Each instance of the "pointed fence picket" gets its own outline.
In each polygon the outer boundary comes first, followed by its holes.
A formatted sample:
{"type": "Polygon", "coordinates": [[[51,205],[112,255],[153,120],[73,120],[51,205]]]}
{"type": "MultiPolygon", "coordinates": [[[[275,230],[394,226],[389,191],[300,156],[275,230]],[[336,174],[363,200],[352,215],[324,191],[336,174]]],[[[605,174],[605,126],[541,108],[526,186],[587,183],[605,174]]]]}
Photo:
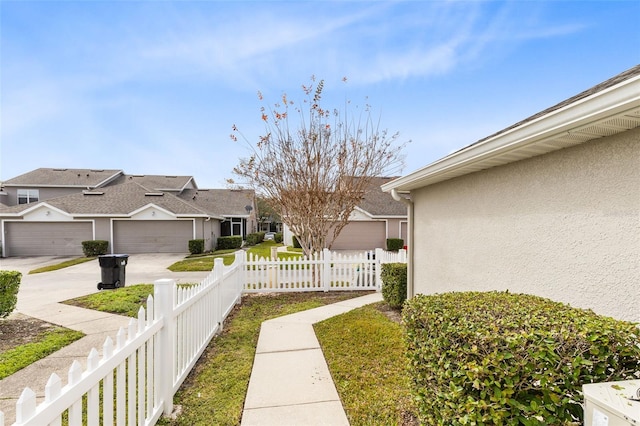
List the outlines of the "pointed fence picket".
{"type": "MultiPolygon", "coordinates": [[[[342,255],[325,250],[309,258],[274,260],[247,256],[244,251],[236,252],[233,264],[225,267],[221,259],[216,259],[212,273],[197,285],[179,285],[173,280],[165,279],[154,282],[154,295],[148,297],[146,310],[141,306],[136,319],[131,319],[127,328],[119,328],[115,343],[107,336],[102,348],[102,358],[94,347],[87,357],[85,370],[76,359],[69,368],[67,384],[63,386],[59,376],[52,374],[46,384],[44,399],[38,404],[34,390],[26,386],[16,404],[15,426],[61,425],[65,414],[68,425],[154,425],[163,413],[170,414],[173,409],[173,397],[215,334],[221,331],[223,323],[235,305],[239,303],[243,293],[356,290],[380,290],[380,264],[391,262],[406,262],[406,252],[391,253],[379,250],[351,255],[342,255]]],[[[5,415],[0,410],[0,426],[5,424],[5,415]]]]}

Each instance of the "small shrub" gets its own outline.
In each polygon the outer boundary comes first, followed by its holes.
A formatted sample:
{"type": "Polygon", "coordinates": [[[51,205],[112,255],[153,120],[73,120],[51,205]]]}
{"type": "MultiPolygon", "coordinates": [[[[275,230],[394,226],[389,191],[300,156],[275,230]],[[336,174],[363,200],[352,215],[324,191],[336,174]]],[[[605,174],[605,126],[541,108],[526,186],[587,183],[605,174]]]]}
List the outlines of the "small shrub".
{"type": "Polygon", "coordinates": [[[219,237],[217,240],[217,249],[219,250],[240,248],[242,245],[242,236],[227,236],[225,237],[219,237]]]}
{"type": "Polygon", "coordinates": [[[302,248],[302,246],[299,241],[297,236],[295,236],[292,238],[293,242],[293,247],[296,248],[302,248]]]}
{"type": "Polygon", "coordinates": [[[283,241],[283,234],[281,233],[276,233],[274,236],[274,241],[277,243],[282,243],[283,241]]]}
{"type": "Polygon", "coordinates": [[[387,264],[382,264],[381,274],[382,284],[382,296],[389,306],[395,309],[400,309],[407,298],[407,265],[404,263],[389,263],[387,264]]]}
{"type": "Polygon", "coordinates": [[[260,243],[264,240],[265,232],[255,232],[257,233],[252,233],[247,235],[246,242],[247,245],[255,245],[260,243]]]}
{"type": "Polygon", "coordinates": [[[204,239],[192,239],[194,240],[189,240],[188,245],[189,251],[192,255],[204,253],[204,239]]]}
{"type": "Polygon", "coordinates": [[[81,243],[82,244],[83,252],[86,257],[93,257],[107,254],[109,242],[105,240],[88,240],[81,243]]]}
{"type": "Polygon", "coordinates": [[[404,246],[404,240],[399,238],[387,238],[386,241],[386,250],[389,251],[397,251],[403,248],[404,246]]]}
{"type": "Polygon", "coordinates": [[[19,271],[0,271],[0,318],[4,318],[10,314],[15,308],[17,301],[17,297],[22,275],[19,271]]]}
{"type": "Polygon", "coordinates": [[[583,421],[581,386],[586,383],[636,379],[640,370],[640,328],[635,324],[597,315],[591,311],[578,309],[537,296],[496,292],[466,292],[414,297],[405,304],[403,314],[414,393],[418,401],[421,424],[438,425],[483,424],[522,425],[565,425],[583,421]]]}

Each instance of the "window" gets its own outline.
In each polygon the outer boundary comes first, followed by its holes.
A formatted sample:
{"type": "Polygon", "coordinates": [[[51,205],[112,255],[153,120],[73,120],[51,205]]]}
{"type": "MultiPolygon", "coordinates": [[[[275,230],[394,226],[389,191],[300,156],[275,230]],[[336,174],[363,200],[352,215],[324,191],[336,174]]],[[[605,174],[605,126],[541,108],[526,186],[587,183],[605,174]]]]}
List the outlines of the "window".
{"type": "Polygon", "coordinates": [[[27,189],[18,189],[17,194],[18,200],[18,204],[26,204],[40,201],[39,200],[39,190],[27,189]]]}

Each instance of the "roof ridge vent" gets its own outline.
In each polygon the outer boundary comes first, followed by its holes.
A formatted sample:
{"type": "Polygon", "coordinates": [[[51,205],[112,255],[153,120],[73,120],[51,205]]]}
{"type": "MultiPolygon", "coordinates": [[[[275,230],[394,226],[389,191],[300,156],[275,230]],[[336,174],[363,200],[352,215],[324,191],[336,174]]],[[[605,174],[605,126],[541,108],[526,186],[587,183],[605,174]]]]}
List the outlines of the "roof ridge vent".
{"type": "Polygon", "coordinates": [[[146,195],[144,196],[162,196],[165,194],[162,192],[148,192],[144,194],[146,195]]]}
{"type": "Polygon", "coordinates": [[[82,192],[84,193],[82,194],[87,195],[104,195],[104,192],[102,191],[86,190],[82,192]]]}

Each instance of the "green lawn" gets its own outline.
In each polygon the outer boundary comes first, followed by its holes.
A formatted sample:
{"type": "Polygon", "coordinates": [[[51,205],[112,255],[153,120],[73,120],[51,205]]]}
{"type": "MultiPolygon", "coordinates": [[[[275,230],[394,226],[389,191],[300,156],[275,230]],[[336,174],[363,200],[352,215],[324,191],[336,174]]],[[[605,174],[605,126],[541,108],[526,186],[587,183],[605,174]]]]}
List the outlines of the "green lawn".
{"type": "Polygon", "coordinates": [[[402,326],[397,322],[390,320],[381,310],[391,312],[384,302],[369,305],[326,320],[314,326],[337,389],[351,425],[393,425],[414,424],[416,409],[413,403],[407,369],[402,326]]]}
{"type": "Polygon", "coordinates": [[[61,327],[56,326],[43,332],[37,336],[33,338],[33,342],[16,347],[0,353],[0,380],[51,354],[77,340],[84,336],[82,332],[71,330],[61,327]]]}
{"type": "MultiPolygon", "coordinates": [[[[168,269],[174,272],[212,271],[214,265],[214,258],[222,258],[224,265],[231,265],[236,257],[234,253],[238,250],[222,250],[215,251],[208,255],[190,256],[184,259],[171,265],[168,269]]],[[[247,249],[246,252],[260,257],[270,258],[271,254],[271,248],[275,246],[278,247],[283,245],[272,241],[265,241],[247,249]]],[[[299,253],[283,253],[281,252],[277,254],[279,259],[297,258],[301,256],[299,253]]]]}
{"type": "Polygon", "coordinates": [[[148,296],[154,292],[154,288],[153,284],[138,284],[140,285],[127,286],[112,290],[106,290],[77,298],[68,300],[61,302],[69,305],[127,316],[133,317],[137,317],[140,306],[146,307],[146,301],[148,296]]]}
{"type": "Polygon", "coordinates": [[[96,259],[96,257],[81,257],[79,258],[73,259],[53,265],[46,266],[29,271],[29,274],[33,274],[53,271],[61,269],[83,263],[91,261],[96,259]]]}
{"type": "Polygon", "coordinates": [[[194,257],[189,257],[175,263],[168,267],[169,270],[173,272],[184,272],[207,271],[211,271],[214,266],[214,258],[222,258],[224,265],[231,265],[236,257],[232,254],[230,255],[214,255],[194,257]]]}

